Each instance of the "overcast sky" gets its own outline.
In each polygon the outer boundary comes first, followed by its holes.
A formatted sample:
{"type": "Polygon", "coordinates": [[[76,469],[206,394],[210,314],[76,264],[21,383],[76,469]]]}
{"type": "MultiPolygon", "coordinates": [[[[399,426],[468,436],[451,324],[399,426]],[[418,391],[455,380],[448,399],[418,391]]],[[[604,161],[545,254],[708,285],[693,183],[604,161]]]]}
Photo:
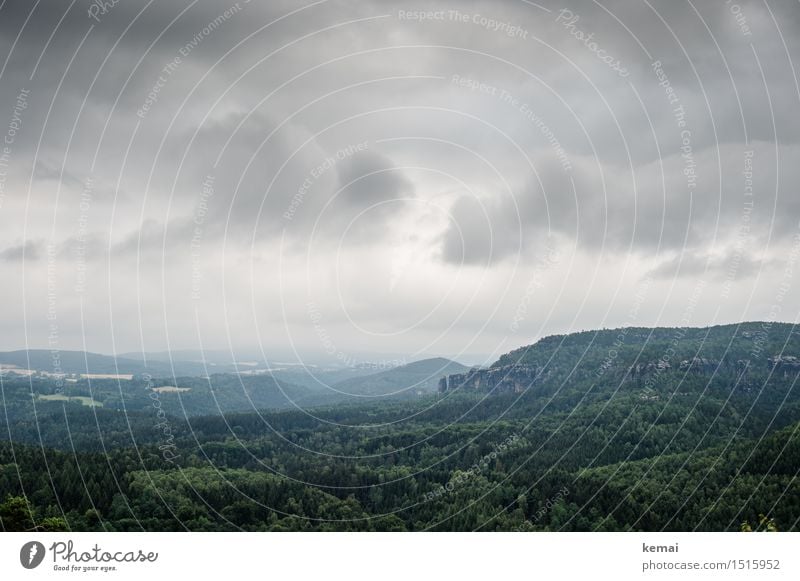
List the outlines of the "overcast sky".
{"type": "Polygon", "coordinates": [[[267,357],[337,358],[348,361],[400,354],[409,359],[441,354],[465,360],[495,356],[549,334],[624,325],[694,326],[750,320],[796,321],[800,310],[800,113],[800,89],[794,65],[800,55],[800,5],[795,1],[690,2],[681,0],[536,3],[527,1],[419,2],[123,0],[112,2],[4,0],[0,5],[0,294],[4,312],[0,349],[53,348],[115,352],[172,349],[263,350],[267,357]]]}

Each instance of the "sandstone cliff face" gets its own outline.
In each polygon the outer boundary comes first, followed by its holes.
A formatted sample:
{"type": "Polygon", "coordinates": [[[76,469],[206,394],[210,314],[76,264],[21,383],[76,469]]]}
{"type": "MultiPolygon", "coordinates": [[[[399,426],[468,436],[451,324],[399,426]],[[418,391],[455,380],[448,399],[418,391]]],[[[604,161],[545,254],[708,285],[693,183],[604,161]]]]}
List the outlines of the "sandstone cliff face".
{"type": "MultiPolygon", "coordinates": [[[[512,393],[520,393],[552,376],[551,370],[532,365],[516,364],[482,369],[474,368],[465,373],[453,374],[440,378],[438,386],[439,394],[459,389],[475,391],[489,392],[493,394],[512,393]]],[[[677,361],[673,365],[663,360],[641,363],[628,367],[621,367],[624,372],[623,382],[641,381],[651,376],[658,376],[662,374],[696,374],[705,376],[734,372],[742,378],[752,372],[754,368],[753,362],[743,359],[727,362],[701,357],[677,361]]],[[[793,356],[774,356],[760,362],[755,368],[764,370],[765,364],[784,377],[789,377],[800,372],[800,358],[793,356]]],[[[742,386],[747,388],[750,384],[743,380],[742,386]]]]}
{"type": "MultiPolygon", "coordinates": [[[[713,373],[718,367],[721,362],[701,357],[695,357],[691,359],[680,361],[677,366],[677,370],[684,372],[691,371],[697,373],[713,373]]],[[[674,369],[672,365],[666,360],[658,360],[658,361],[640,364],[637,364],[629,368],[628,373],[631,378],[635,378],[645,376],[652,374],[660,374],[674,369]]]]}
{"type": "Polygon", "coordinates": [[[800,370],[800,358],[793,356],[775,356],[768,359],[773,366],[792,370],[800,370]]]}
{"type": "Polygon", "coordinates": [[[486,369],[472,369],[466,373],[449,375],[440,379],[438,388],[440,393],[457,389],[468,390],[494,391],[494,393],[520,393],[527,389],[541,379],[540,369],[534,366],[518,365],[508,365],[510,366],[497,367],[486,369]]]}
{"type": "Polygon", "coordinates": [[[782,373],[784,378],[790,377],[800,372],[800,358],[793,356],[775,356],[770,358],[769,357],[769,362],[773,367],[775,373],[782,373]]]}
{"type": "Polygon", "coordinates": [[[669,371],[672,367],[670,363],[666,361],[660,360],[655,362],[643,363],[637,364],[629,368],[628,373],[629,377],[634,378],[651,374],[652,373],[661,373],[665,371],[669,371]]]}
{"type": "Polygon", "coordinates": [[[682,371],[693,371],[699,373],[713,373],[718,367],[721,362],[701,357],[695,357],[689,360],[680,361],[679,368],[682,371]]]}

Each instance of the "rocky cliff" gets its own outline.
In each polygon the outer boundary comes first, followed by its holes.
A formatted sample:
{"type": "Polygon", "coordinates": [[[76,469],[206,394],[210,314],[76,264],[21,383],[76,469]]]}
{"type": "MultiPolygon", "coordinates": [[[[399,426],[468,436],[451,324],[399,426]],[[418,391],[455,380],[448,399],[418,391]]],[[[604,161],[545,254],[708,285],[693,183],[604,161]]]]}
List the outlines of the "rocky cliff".
{"type": "Polygon", "coordinates": [[[541,371],[538,367],[523,365],[507,365],[509,366],[496,367],[485,369],[474,368],[465,373],[455,374],[443,377],[439,381],[439,392],[443,393],[457,389],[468,389],[486,391],[492,391],[496,393],[521,393],[541,379],[541,371]]]}

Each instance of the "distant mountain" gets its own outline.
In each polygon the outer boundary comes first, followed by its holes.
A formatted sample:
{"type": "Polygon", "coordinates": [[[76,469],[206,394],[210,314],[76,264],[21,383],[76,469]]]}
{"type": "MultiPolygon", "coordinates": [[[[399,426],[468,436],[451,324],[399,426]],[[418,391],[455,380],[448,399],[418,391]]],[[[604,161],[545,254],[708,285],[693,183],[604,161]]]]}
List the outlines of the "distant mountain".
{"type": "Polygon", "coordinates": [[[262,356],[250,353],[241,355],[222,350],[172,350],[168,351],[143,352],[139,351],[120,353],[117,357],[139,361],[170,363],[181,366],[192,365],[203,368],[208,368],[208,373],[236,372],[238,370],[245,370],[257,367],[263,368],[267,366],[262,356]]]}
{"type": "Polygon", "coordinates": [[[145,365],[144,361],[121,357],[116,357],[94,353],[79,351],[33,349],[4,352],[0,352],[0,366],[11,366],[22,369],[28,369],[48,373],[83,374],[137,374],[148,373],[154,376],[167,377],[177,375],[206,376],[205,368],[201,363],[182,361],[148,361],[145,365]]]}
{"type": "Polygon", "coordinates": [[[353,379],[366,377],[376,374],[375,369],[364,367],[346,367],[336,368],[307,366],[293,366],[277,367],[270,370],[269,375],[279,381],[284,381],[307,387],[313,390],[328,392],[335,395],[337,393],[330,390],[330,386],[353,379]]]}
{"type": "Polygon", "coordinates": [[[145,360],[162,361],[167,362],[175,360],[189,362],[203,362],[217,364],[230,364],[233,360],[229,351],[223,351],[211,350],[207,351],[193,350],[171,350],[169,351],[162,351],[146,352],[136,351],[119,353],[118,357],[140,361],[145,360]]]}
{"type": "Polygon", "coordinates": [[[432,358],[415,362],[363,377],[358,377],[341,381],[333,385],[333,389],[347,394],[365,396],[377,396],[414,397],[424,394],[435,392],[440,376],[467,372],[469,368],[457,362],[443,358],[432,358]]]}
{"type": "Polygon", "coordinates": [[[375,365],[368,362],[357,365],[335,365],[317,364],[303,360],[294,362],[290,357],[265,360],[264,354],[251,351],[237,352],[233,353],[229,350],[173,350],[143,353],[139,352],[121,353],[118,357],[139,361],[146,359],[149,364],[170,363],[176,367],[176,375],[198,375],[205,376],[204,369],[209,374],[234,373],[246,376],[266,376],[282,382],[287,382],[319,391],[328,392],[331,385],[355,377],[362,377],[376,373],[375,365]]]}

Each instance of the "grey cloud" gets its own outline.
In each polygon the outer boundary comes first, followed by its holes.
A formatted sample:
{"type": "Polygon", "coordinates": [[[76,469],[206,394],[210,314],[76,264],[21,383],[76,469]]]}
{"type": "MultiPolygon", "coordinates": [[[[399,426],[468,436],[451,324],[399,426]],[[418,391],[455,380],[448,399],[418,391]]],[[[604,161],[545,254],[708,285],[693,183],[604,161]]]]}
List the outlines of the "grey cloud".
{"type": "Polygon", "coordinates": [[[348,157],[336,166],[339,194],[334,198],[321,216],[325,223],[327,230],[336,235],[344,235],[343,229],[347,228],[347,240],[352,242],[373,240],[385,233],[386,223],[403,211],[409,201],[415,195],[413,185],[404,175],[402,170],[394,167],[393,162],[387,157],[375,152],[365,151],[348,157]]]}
{"type": "Polygon", "coordinates": [[[45,161],[40,161],[34,168],[34,180],[59,182],[79,190],[83,189],[86,183],[77,176],[62,167],[60,168],[55,165],[45,161]]]}
{"type": "Polygon", "coordinates": [[[452,212],[471,234],[466,255],[457,250],[459,235],[456,224],[450,225],[443,242],[443,258],[450,262],[488,259],[490,255],[498,260],[515,253],[514,240],[507,235],[523,228],[522,248],[529,246],[527,239],[543,232],[552,232],[576,241],[586,252],[594,252],[651,254],[656,251],[667,253],[677,250],[696,252],[712,246],[724,247],[744,234],[751,243],[764,244],[768,235],[777,243],[785,242],[797,232],[800,201],[792,192],[800,176],[800,169],[789,160],[799,153],[797,147],[781,147],[776,158],[775,146],[767,143],[754,143],[749,146],[729,145],[694,153],[697,175],[696,186],[690,190],[686,174],[687,160],[678,155],[637,168],[633,174],[628,168],[598,165],[594,160],[577,158],[570,174],[561,171],[555,160],[541,164],[540,176],[513,200],[498,193],[493,202],[483,206],[462,200],[456,203],[452,212]],[[752,150],[752,185],[748,196],[746,189],[745,163],[752,150]]]}
{"type": "Polygon", "coordinates": [[[8,262],[33,261],[39,260],[43,254],[44,244],[42,241],[38,241],[28,240],[23,243],[8,247],[0,251],[0,261],[8,262]]]}
{"type": "Polygon", "coordinates": [[[456,201],[451,210],[451,222],[443,236],[441,251],[443,261],[455,264],[486,265],[519,252],[521,241],[519,234],[521,224],[518,215],[515,221],[508,204],[498,204],[492,200],[481,200],[468,196],[462,196],[456,201]]]}
{"type": "Polygon", "coordinates": [[[759,273],[768,271],[778,266],[780,261],[773,259],[762,260],[746,251],[733,248],[719,255],[700,255],[692,253],[681,254],[665,260],[642,277],[671,280],[677,277],[701,277],[719,281],[729,281],[729,284],[749,278],[759,273]]]}

